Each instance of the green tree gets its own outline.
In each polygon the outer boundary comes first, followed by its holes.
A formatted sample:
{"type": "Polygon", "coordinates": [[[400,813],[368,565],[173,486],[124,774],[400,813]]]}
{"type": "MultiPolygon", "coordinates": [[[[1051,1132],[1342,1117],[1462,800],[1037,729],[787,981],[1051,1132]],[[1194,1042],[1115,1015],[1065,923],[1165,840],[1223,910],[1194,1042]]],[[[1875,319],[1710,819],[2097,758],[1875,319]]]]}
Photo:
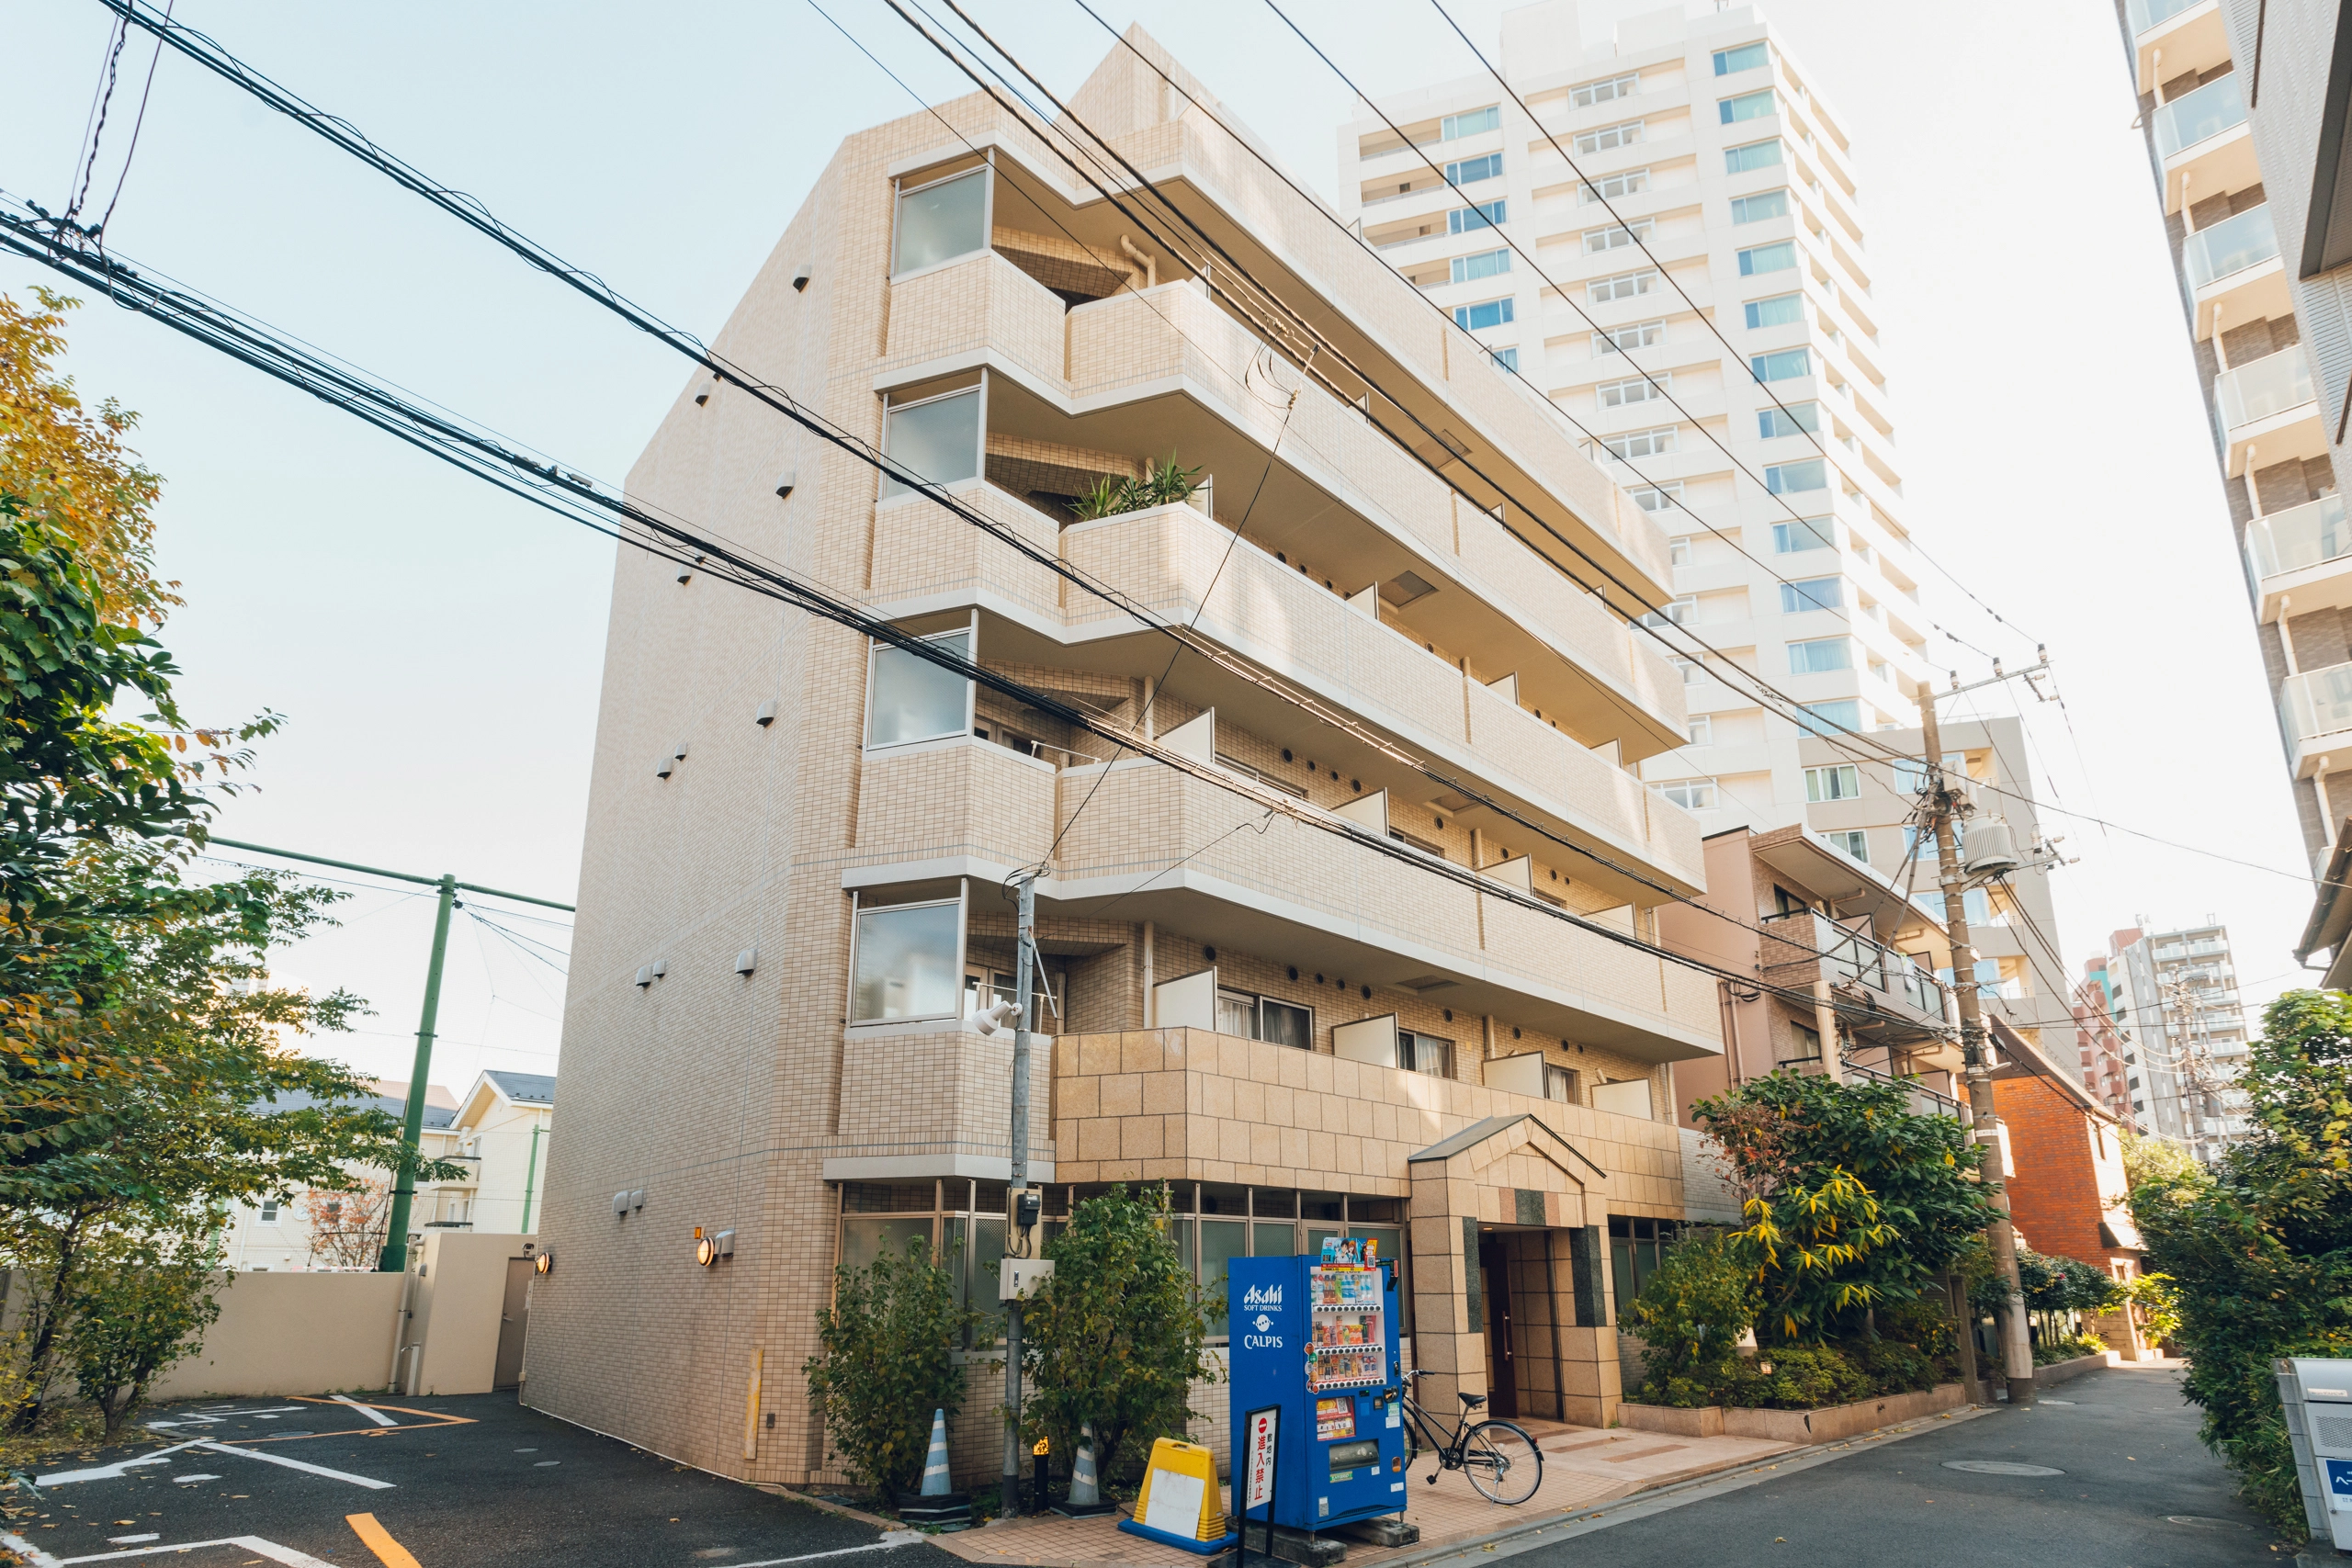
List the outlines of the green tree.
{"type": "Polygon", "coordinates": [[[1742,1245],[1754,1248],[1769,1241],[1777,1258],[1792,1239],[1806,1277],[1766,1296],[1781,1309],[1759,1312],[1759,1326],[1780,1336],[1794,1313],[1806,1337],[1865,1337],[1875,1307],[1940,1294],[1939,1280],[1969,1254],[1994,1211],[1975,1178],[1982,1154],[1953,1118],[1913,1113],[1904,1086],[1876,1082],[1838,1083],[1817,1077],[1778,1072],[1693,1107],[1696,1116],[1724,1149],[1736,1184],[1747,1198],[1764,1200],[1770,1230],[1742,1245]],[[1816,1217],[1834,1217],[1841,1229],[1815,1239],[1811,1230],[1816,1217]],[[1806,1214],[1796,1195],[1830,1208],[1821,1216],[1806,1214]],[[1860,1199],[1875,1211],[1863,1218],[1860,1199]]]}
{"type": "Polygon", "coordinates": [[[832,1454],[855,1482],[870,1488],[886,1506],[896,1490],[910,1490],[922,1478],[934,1409],[944,1409],[951,1418],[960,1410],[965,1392],[964,1371],[952,1353],[979,1315],[960,1303],[953,1258],[933,1259],[927,1240],[914,1235],[901,1255],[882,1254],[868,1269],[837,1268],[833,1301],[818,1317],[820,1350],[802,1366],[812,1401],[821,1414],[832,1454]]]}
{"type": "Polygon", "coordinates": [[[1673,1245],[1621,1316],[1621,1326],[1642,1339],[1645,1376],[1641,1397],[1653,1404],[1689,1404],[1710,1403],[1707,1393],[1721,1378],[1721,1370],[1756,1320],[1756,1294],[1753,1272],[1715,1234],[1691,1235],[1673,1245]]]}
{"type": "Polygon", "coordinates": [[[2352,1357],[2352,995],[2304,990],[2290,992],[2269,1004],[2239,1084],[2248,1098],[2250,1134],[2207,1171],[2180,1162],[2144,1165],[2128,1200],[2154,1271],[2169,1276],[2177,1295],[2177,1336],[2191,1359],[2184,1392],[2205,1411],[2200,1435],[2237,1472],[2245,1496],[2283,1531],[2300,1537],[2305,1522],[2270,1363],[2277,1357],[2352,1357]]]}
{"type": "Polygon", "coordinates": [[[199,1348],[203,1332],[220,1314],[215,1283],[220,1262],[216,1237],[226,1214],[212,1210],[173,1230],[106,1234],[92,1247],[66,1348],[80,1394],[99,1408],[107,1438],[115,1435],[125,1418],[143,1403],[154,1377],[199,1348]]]}
{"type": "Polygon", "coordinates": [[[1122,1186],[1075,1205],[1068,1227],[1046,1247],[1054,1272],[1023,1309],[1024,1367],[1035,1391],[1023,1408],[1028,1437],[1048,1438],[1054,1452],[1072,1453],[1082,1423],[1093,1424],[1098,1462],[1106,1474],[1128,1445],[1141,1451],[1159,1436],[1182,1436],[1188,1427],[1190,1386],[1219,1376],[1206,1351],[1212,1313],[1222,1316],[1225,1303],[1202,1301],[1169,1233],[1166,1192],[1156,1186],[1133,1194],[1122,1186]]]}
{"type": "Polygon", "coordinates": [[[1867,1311],[1882,1298],[1870,1260],[1902,1239],[1898,1230],[1882,1217],[1882,1206],[1865,1185],[1845,1170],[1834,1168],[1815,1185],[1792,1179],[1745,1202],[1746,1225],[1725,1238],[1729,1254],[1751,1273],[1759,1300],[1758,1322],[1768,1337],[1787,1343],[1820,1342],[1832,1337],[1838,1324],[1867,1311]]]}

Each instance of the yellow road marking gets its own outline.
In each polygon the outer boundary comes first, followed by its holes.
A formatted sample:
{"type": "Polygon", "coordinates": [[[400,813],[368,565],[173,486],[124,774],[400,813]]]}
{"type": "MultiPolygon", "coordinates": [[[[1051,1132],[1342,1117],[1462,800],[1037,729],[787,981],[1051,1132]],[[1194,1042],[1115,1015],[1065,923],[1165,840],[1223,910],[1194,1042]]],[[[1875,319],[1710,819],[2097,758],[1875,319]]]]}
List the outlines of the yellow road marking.
{"type": "Polygon", "coordinates": [[[390,1535],[371,1513],[346,1515],[346,1521],[362,1541],[389,1568],[422,1568],[416,1559],[390,1535]]]}

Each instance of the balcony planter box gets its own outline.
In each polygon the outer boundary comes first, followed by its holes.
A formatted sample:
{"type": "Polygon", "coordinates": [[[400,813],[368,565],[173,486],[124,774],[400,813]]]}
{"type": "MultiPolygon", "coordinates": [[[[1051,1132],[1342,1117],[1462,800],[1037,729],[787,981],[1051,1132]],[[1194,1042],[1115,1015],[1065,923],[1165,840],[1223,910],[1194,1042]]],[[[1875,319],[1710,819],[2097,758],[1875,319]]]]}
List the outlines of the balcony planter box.
{"type": "Polygon", "coordinates": [[[2120,1360],[2120,1357],[2111,1352],[2102,1352],[2084,1356],[2067,1360],[2041,1365],[2035,1368],[2035,1384],[2037,1389],[2069,1381],[2090,1371],[2103,1370],[2120,1360]]]}
{"type": "Polygon", "coordinates": [[[1682,1409],[1622,1404],[1617,1416],[1622,1427],[1686,1437],[1722,1436],[1756,1438],[1799,1445],[1826,1442],[1970,1404],[1963,1384],[1947,1383],[1928,1391],[1888,1395],[1845,1405],[1802,1410],[1708,1407],[1682,1409]]]}

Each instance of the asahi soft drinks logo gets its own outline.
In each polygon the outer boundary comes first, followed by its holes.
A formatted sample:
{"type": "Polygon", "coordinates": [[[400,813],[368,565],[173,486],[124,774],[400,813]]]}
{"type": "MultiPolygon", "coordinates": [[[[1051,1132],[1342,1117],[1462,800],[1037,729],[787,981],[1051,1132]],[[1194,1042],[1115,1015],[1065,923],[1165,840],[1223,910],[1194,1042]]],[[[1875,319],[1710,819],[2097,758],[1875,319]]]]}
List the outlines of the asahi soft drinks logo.
{"type": "Polygon", "coordinates": [[[1250,1320],[1259,1332],[1243,1336],[1244,1346],[1248,1348],[1282,1349],[1283,1345],[1283,1337],[1267,1333],[1275,1321],[1267,1314],[1282,1309],[1282,1286],[1276,1284],[1269,1286],[1250,1286],[1244,1292],[1239,1303],[1243,1313],[1256,1314],[1250,1320]]]}

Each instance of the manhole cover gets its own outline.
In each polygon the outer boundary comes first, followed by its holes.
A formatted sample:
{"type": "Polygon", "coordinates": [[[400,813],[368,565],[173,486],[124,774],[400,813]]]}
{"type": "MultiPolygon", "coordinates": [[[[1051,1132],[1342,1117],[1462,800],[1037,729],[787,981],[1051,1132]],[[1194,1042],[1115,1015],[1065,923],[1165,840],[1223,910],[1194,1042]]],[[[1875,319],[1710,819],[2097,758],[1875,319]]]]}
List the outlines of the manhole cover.
{"type": "Polygon", "coordinates": [[[1983,1460],[1943,1461],[1942,1468],[1969,1472],[1999,1475],[2042,1477],[2065,1474],[2062,1469],[2008,1461],[1983,1460]]]}

